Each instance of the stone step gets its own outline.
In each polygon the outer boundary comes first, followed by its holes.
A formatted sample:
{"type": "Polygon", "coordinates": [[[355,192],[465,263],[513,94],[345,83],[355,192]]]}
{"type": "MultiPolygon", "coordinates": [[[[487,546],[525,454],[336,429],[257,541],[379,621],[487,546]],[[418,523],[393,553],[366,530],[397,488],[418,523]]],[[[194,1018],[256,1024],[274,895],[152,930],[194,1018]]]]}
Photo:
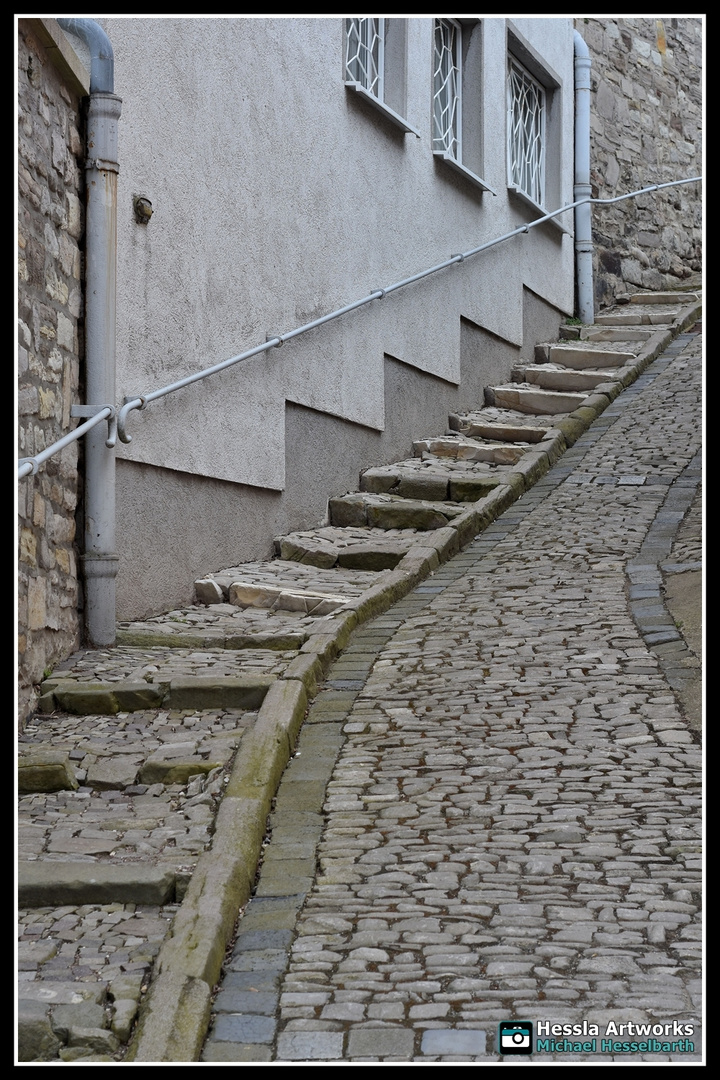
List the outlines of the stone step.
{"type": "Polygon", "coordinates": [[[548,390],[578,392],[589,390],[609,381],[611,377],[607,370],[569,370],[556,364],[519,365],[513,368],[512,374],[513,382],[524,383],[548,390]]]}
{"type": "MultiPolygon", "coordinates": [[[[590,416],[559,418],[587,399],[573,387],[588,389],[615,378],[669,316],[662,304],[652,309],[638,301],[642,325],[582,327],[574,337],[581,349],[551,343],[534,363],[519,363],[514,375],[524,382],[489,390],[484,407],[450,416],[451,433],[413,443],[415,458],[364,472],[361,492],[330,501],[332,524],[276,538],[273,561],[246,564],[207,574],[196,582],[197,604],[119,627],[116,648],[76,654],[44,681],[41,708],[48,711],[21,738],[19,828],[23,845],[18,877],[21,902],[35,906],[180,903],[200,859],[210,848],[217,817],[219,837],[228,838],[220,801],[226,791],[232,796],[226,819],[233,818],[233,843],[238,835],[234,817],[238,776],[250,776],[253,800],[270,751],[293,743],[276,718],[270,740],[265,729],[269,716],[286,718],[287,700],[299,701],[298,724],[305,706],[295,689],[314,697],[326,658],[336,653],[354,625],[398,595],[479,533],[542,475],[587,424],[590,416]],[[477,490],[454,486],[493,482],[492,494],[473,505],[477,490]],[[540,380],[557,376],[569,381],[559,394],[540,380]]],[[[264,822],[263,810],[256,849],[234,875],[253,874],[264,822]]],[[[149,981],[149,963],[131,965],[139,988],[149,981]]],[[[94,984],[85,981],[68,985],[73,993],[94,984]]],[[[285,762],[279,750],[271,768],[281,770],[285,762]]],[[[22,980],[20,997],[36,984],[22,980]]]]}
{"type": "Polygon", "coordinates": [[[569,413],[581,406],[589,395],[584,393],[564,392],[538,389],[529,385],[518,384],[485,388],[485,401],[490,406],[497,406],[527,414],[540,415],[556,415],[569,413]]]}
{"type": "Polygon", "coordinates": [[[534,416],[527,416],[512,409],[488,408],[463,414],[450,414],[449,420],[450,426],[467,438],[507,443],[524,450],[548,437],[548,431],[552,425],[552,420],[534,416]]]}
{"type": "Polygon", "coordinates": [[[328,508],[331,525],[341,527],[367,527],[382,530],[409,529],[429,531],[445,527],[464,510],[455,503],[406,498],[387,494],[357,493],[329,500],[328,508]]]}
{"type": "MultiPolygon", "coordinates": [[[[373,576],[360,573],[329,573],[318,567],[301,565],[296,561],[282,557],[265,562],[248,563],[213,572],[195,582],[196,595],[203,604],[230,602],[230,587],[239,582],[250,583],[271,595],[273,591],[306,593],[319,596],[340,595],[345,601],[356,597],[374,581],[373,576]]],[[[299,610],[294,604],[289,610],[299,610]]],[[[278,605],[275,610],[282,610],[282,605],[278,605]]],[[[276,542],[276,555],[279,550],[276,542]]]]}
{"type": "Polygon", "coordinates": [[[217,710],[198,712],[153,709],[131,714],[63,714],[56,711],[29,725],[18,740],[18,829],[24,862],[17,868],[21,907],[129,903],[152,905],[181,900],[198,858],[210,843],[215,815],[238,747],[257,721],[257,711],[217,710]]]}
{"type": "MultiPolygon", "coordinates": [[[[132,903],[145,906],[158,907],[181,899],[184,891],[178,888],[180,876],[167,866],[154,866],[141,863],[122,864],[62,861],[52,859],[51,870],[45,860],[18,863],[18,908],[23,909],[46,908],[66,906],[76,908],[86,905],[119,905],[132,903]]],[[[75,1001],[81,995],[76,991],[75,1001]]]]}
{"type": "Polygon", "coordinates": [[[630,326],[578,326],[561,326],[559,335],[561,339],[603,343],[610,342],[628,342],[632,341],[643,343],[655,332],[652,327],[630,326]]]}
{"type": "Polygon", "coordinates": [[[665,292],[639,292],[631,295],[629,299],[631,304],[654,305],[668,305],[681,303],[686,304],[697,302],[700,298],[700,293],[696,292],[676,292],[669,291],[665,292]]]}
{"type": "Polygon", "coordinates": [[[348,602],[343,596],[296,589],[285,589],[244,581],[236,581],[229,587],[229,603],[243,608],[252,607],[276,610],[298,611],[315,615],[325,615],[340,608],[348,602]]]}
{"type": "Polygon", "coordinates": [[[115,715],[121,712],[132,712],[156,709],[218,709],[255,710],[261,705],[273,679],[248,677],[177,676],[166,682],[159,679],[149,682],[143,681],[119,680],[111,683],[95,682],[90,683],[75,679],[51,678],[43,682],[38,705],[39,711],[46,713],[60,711],[76,715],[115,715]]]}
{"type": "Polygon", "coordinates": [[[293,533],[276,540],[276,548],[283,560],[290,560],[307,567],[314,567],[335,572],[354,570],[376,574],[394,569],[417,541],[417,531],[413,529],[383,531],[369,528],[337,528],[325,525],[314,530],[293,533]]]}
{"type": "Polygon", "coordinates": [[[660,311],[649,310],[643,311],[636,309],[631,310],[627,308],[597,315],[595,321],[596,325],[603,326],[669,325],[679,316],[679,306],[672,309],[664,307],[660,311]]]}
{"type": "Polygon", "coordinates": [[[536,346],[534,359],[536,364],[552,363],[574,370],[616,369],[634,360],[643,343],[642,341],[636,350],[627,349],[627,342],[623,340],[622,346],[619,342],[615,348],[608,348],[606,344],[587,342],[582,345],[565,345],[554,343],[543,344],[536,346]]]}
{"type": "Polygon", "coordinates": [[[423,461],[416,458],[387,466],[365,470],[360,479],[360,491],[381,494],[392,494],[406,499],[448,502],[474,502],[488,495],[500,482],[496,466],[482,462],[460,464],[443,460],[423,461]]]}
{"type": "MultiPolygon", "coordinates": [[[[298,627],[296,618],[292,622],[275,618],[272,624],[258,620],[267,616],[269,612],[257,609],[240,609],[228,603],[223,605],[215,604],[202,609],[211,613],[211,625],[179,629],[166,627],[160,620],[133,623],[117,629],[116,639],[118,645],[145,648],[168,646],[175,649],[214,650],[224,649],[234,651],[257,650],[276,652],[287,652],[301,649],[309,636],[305,625],[298,627]],[[232,621],[234,617],[249,610],[257,617],[254,621],[244,620],[240,626],[232,621]]],[[[314,623],[318,616],[305,616],[302,623],[314,623]]],[[[199,609],[195,607],[183,610],[190,615],[196,615],[199,609]]]]}
{"type": "Polygon", "coordinates": [[[144,648],[117,645],[112,649],[81,650],[56,667],[53,674],[42,682],[38,709],[45,714],[57,710],[77,715],[95,714],[109,716],[119,713],[158,709],[257,709],[274,681],[281,676],[297,657],[296,647],[285,651],[257,649],[238,652],[224,648],[209,648],[202,652],[194,648],[161,646],[144,648]]]}
{"type": "Polygon", "coordinates": [[[448,459],[460,462],[482,462],[499,465],[511,465],[517,463],[527,450],[527,445],[513,445],[505,442],[464,437],[457,433],[452,433],[447,435],[432,439],[419,440],[413,443],[413,452],[423,460],[438,459],[448,459]]]}

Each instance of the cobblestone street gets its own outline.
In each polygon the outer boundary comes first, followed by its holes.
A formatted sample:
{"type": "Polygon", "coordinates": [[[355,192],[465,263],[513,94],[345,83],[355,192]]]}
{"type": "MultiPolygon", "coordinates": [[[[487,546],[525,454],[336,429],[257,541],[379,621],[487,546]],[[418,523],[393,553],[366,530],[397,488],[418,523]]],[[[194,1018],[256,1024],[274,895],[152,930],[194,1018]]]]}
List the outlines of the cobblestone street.
{"type": "Polygon", "coordinates": [[[531,1021],[551,1040],[531,1060],[698,1062],[700,1058],[700,739],[674,692],[699,663],[662,603],[662,576],[700,568],[701,337],[686,333],[604,413],[549,474],[467,548],[386,613],[358,632],[331,671],[303,729],[298,750],[281,785],[256,895],[245,912],[217,1001],[203,1061],[498,1061],[497,1023],[531,1021]],[[589,1038],[537,1026],[584,1024],[599,1028],[594,1046],[589,1038]],[[632,1025],[640,1024],[656,1042],[639,1041],[632,1025]],[[673,546],[683,519],[696,524],[673,546]],[[620,1046],[635,1038],[635,1052],[620,1046]]]}

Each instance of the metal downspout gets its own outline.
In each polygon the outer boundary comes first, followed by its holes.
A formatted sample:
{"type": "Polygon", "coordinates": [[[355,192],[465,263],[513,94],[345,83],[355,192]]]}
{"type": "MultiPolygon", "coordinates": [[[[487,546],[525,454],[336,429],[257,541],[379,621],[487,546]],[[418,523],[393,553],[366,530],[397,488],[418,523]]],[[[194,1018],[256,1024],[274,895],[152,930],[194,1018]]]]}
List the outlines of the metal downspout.
{"type": "MultiPolygon", "coordinates": [[[[590,170],[590,95],[591,87],[590,74],[591,60],[588,47],[579,32],[574,30],[575,109],[574,166],[574,201],[591,197],[590,170]]],[[[590,324],[594,323],[593,245],[592,236],[591,205],[589,201],[575,208],[575,231],[576,279],[578,314],[583,323],[590,324]]]]}
{"type": "MultiPolygon", "coordinates": [[[[105,31],[92,19],[73,18],[57,20],[64,30],[81,38],[90,50],[91,74],[87,137],[86,178],[86,401],[94,412],[115,402],[115,363],[118,129],[122,101],[114,93],[113,51],[105,31]]],[[[114,646],[116,630],[116,577],[118,569],[115,529],[115,454],[104,435],[100,425],[86,435],[84,554],[82,558],[85,582],[85,631],[88,642],[94,646],[114,646]]]]}

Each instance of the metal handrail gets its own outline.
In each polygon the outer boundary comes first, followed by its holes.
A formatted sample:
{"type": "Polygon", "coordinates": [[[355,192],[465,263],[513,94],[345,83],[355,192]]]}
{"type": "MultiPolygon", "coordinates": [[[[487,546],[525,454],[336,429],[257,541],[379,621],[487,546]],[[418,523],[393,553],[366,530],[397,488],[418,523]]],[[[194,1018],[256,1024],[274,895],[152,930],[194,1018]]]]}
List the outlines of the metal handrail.
{"type": "Polygon", "coordinates": [[[457,263],[478,254],[548,221],[585,203],[613,203],[665,188],[700,181],[701,177],[693,178],[653,185],[612,199],[594,199],[587,196],[467,251],[453,256],[442,262],[383,288],[375,290],[363,298],[286,333],[270,338],[262,344],[217,364],[150,393],[126,399],[118,414],[118,436],[125,443],[129,443],[132,439],[125,429],[129,412],[138,409],[144,409],[149,403],[184,387],[275,347],[280,347],[286,342],[362,306],[457,263]]]}
{"type": "Polygon", "coordinates": [[[114,446],[116,441],[113,421],[115,416],[115,408],[111,406],[104,406],[88,420],[69,433],[61,439],[33,457],[18,459],[18,479],[36,474],[41,464],[73,442],[78,440],[85,434],[104,420],[109,420],[110,432],[106,444],[110,449],[114,446]]]}
{"type": "MultiPolygon", "coordinates": [[[[593,198],[586,196],[506,233],[492,240],[455,255],[440,263],[371,293],[332,312],[283,334],[271,337],[262,344],[201,371],[152,392],[126,399],[117,416],[117,432],[122,442],[129,443],[132,439],[125,429],[130,411],[145,408],[149,403],[275,347],[279,348],[286,342],[393,292],[476,255],[546,222],[583,204],[612,204],[662,189],[702,181],[701,175],[681,180],[656,184],[613,198],[593,198]]],[[[79,438],[103,419],[112,417],[115,411],[107,405],[90,420],[35,457],[20,459],[18,470],[18,478],[37,472],[37,466],[74,440],[79,438]]],[[[113,430],[106,442],[111,448],[115,442],[113,430]]]]}

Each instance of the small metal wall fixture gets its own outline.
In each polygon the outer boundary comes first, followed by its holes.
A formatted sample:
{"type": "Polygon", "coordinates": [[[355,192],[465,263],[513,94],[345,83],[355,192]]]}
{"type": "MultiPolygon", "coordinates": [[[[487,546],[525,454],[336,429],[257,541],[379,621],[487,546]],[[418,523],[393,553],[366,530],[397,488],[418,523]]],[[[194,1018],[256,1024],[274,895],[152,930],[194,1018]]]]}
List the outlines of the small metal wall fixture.
{"type": "Polygon", "coordinates": [[[153,213],[152,203],[145,195],[133,196],[133,206],[136,222],[143,225],[147,225],[153,213]]]}

